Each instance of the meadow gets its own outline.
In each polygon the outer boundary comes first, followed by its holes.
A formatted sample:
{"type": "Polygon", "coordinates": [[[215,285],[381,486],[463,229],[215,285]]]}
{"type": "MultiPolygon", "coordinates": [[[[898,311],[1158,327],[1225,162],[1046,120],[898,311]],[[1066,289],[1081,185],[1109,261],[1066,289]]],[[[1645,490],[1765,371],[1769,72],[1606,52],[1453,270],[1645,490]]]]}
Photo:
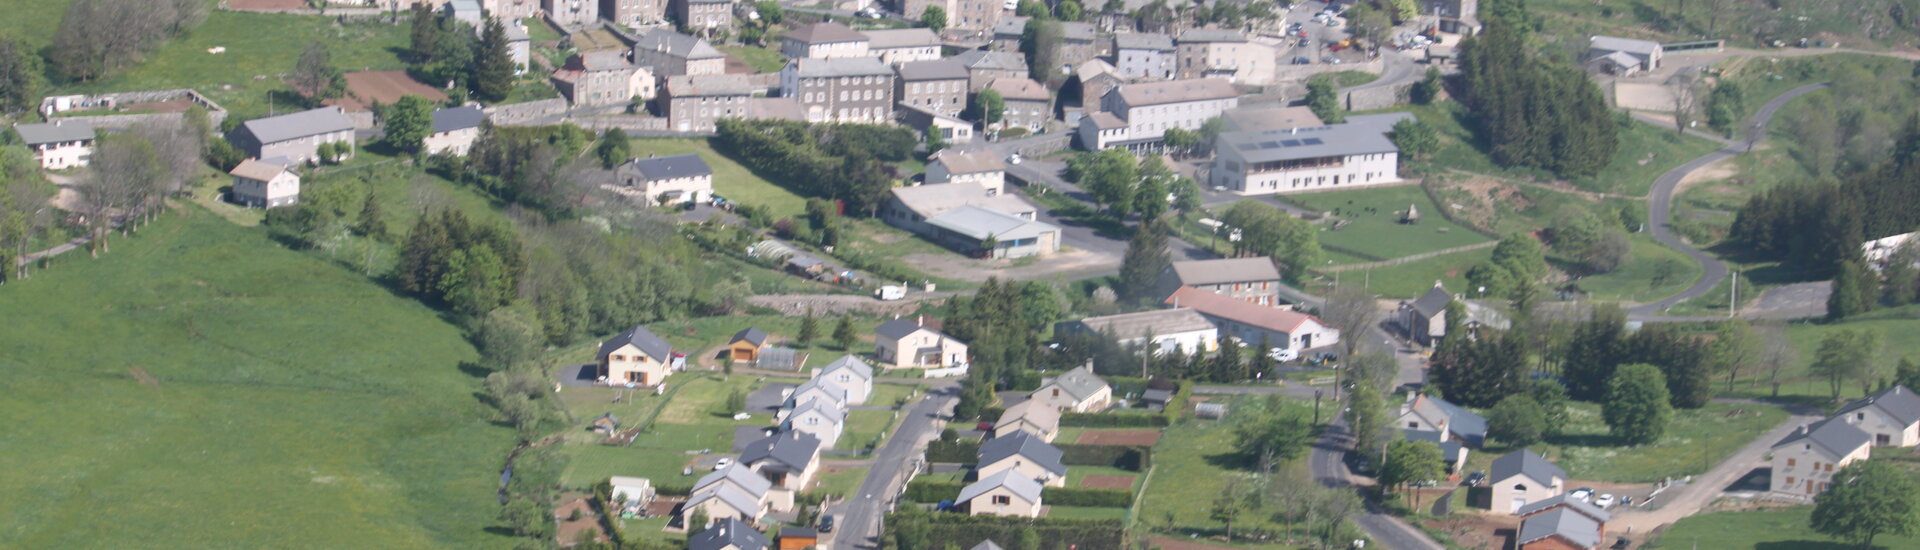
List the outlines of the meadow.
{"type": "MultiPolygon", "coordinates": [[[[1636,446],[1617,446],[1602,420],[1599,405],[1574,401],[1568,406],[1569,423],[1562,434],[1530,447],[1565,470],[1573,480],[1584,481],[1632,483],[1652,482],[1667,476],[1678,477],[1702,473],[1751,441],[1754,434],[1766,432],[1787,419],[1787,413],[1778,407],[1745,403],[1710,403],[1700,409],[1677,409],[1664,437],[1656,443],[1636,446]]],[[[1471,453],[1466,471],[1486,470],[1495,459],[1515,450],[1502,445],[1471,453]]]]}
{"type": "MultiPolygon", "coordinates": [[[[1862,547],[1814,532],[1809,526],[1813,505],[1796,506],[1749,511],[1714,512],[1687,517],[1669,527],[1642,548],[1672,550],[1704,549],[1777,550],[1855,550],[1862,547]]],[[[1907,548],[1920,548],[1920,537],[1892,535],[1882,535],[1875,538],[1874,548],[1894,549],[1907,548]]]]}
{"type": "Polygon", "coordinates": [[[1579,278],[1573,282],[1597,300],[1635,303],[1652,301],[1672,295],[1690,286],[1702,276],[1702,267],[1698,262],[1680,252],[1661,245],[1642,234],[1634,234],[1629,240],[1632,249],[1621,265],[1612,271],[1579,278]]]}
{"type": "Polygon", "coordinates": [[[1338,211],[1334,218],[1348,222],[1337,230],[1324,223],[1319,238],[1323,247],[1371,260],[1393,259],[1426,252],[1486,242],[1490,239],[1442,216],[1437,205],[1417,186],[1405,186],[1287,195],[1283,200],[1303,207],[1323,211],[1338,211]],[[1401,216],[1411,205],[1419,215],[1418,223],[1401,223],[1401,216]]]}

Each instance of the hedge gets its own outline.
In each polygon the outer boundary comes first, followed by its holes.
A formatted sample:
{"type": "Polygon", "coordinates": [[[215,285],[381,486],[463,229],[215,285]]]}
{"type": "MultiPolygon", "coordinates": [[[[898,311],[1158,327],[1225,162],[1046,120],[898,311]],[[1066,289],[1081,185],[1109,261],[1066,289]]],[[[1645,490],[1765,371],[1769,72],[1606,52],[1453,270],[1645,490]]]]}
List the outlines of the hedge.
{"type": "Polygon", "coordinates": [[[1157,428],[1169,426],[1169,422],[1167,416],[1154,414],[1076,413],[1066,412],[1061,415],[1059,426],[1099,427],[1148,427],[1157,428]]]}
{"type": "Polygon", "coordinates": [[[1133,503],[1133,495],[1130,490],[1047,487],[1043,489],[1042,504],[1054,506],[1069,506],[1123,508],[1131,507],[1133,503]]]}
{"type": "Polygon", "coordinates": [[[1062,463],[1066,465],[1104,466],[1142,473],[1151,466],[1151,447],[1127,446],[1060,444],[1055,446],[1063,451],[1062,463]]]}
{"type": "Polygon", "coordinates": [[[974,441],[964,441],[946,442],[935,440],[928,444],[926,452],[926,458],[929,463],[972,463],[977,461],[980,444],[974,441]]]}
{"type": "Polygon", "coordinates": [[[1020,531],[1031,529],[1039,536],[1042,548],[1118,549],[1125,548],[1125,524],[1119,520],[1075,520],[983,515],[974,516],[907,509],[887,516],[885,523],[889,531],[883,537],[891,540],[895,531],[917,527],[923,528],[931,548],[903,548],[899,550],[932,550],[955,544],[962,548],[970,548],[985,540],[1004,541],[1017,540],[1020,531]]]}
{"type": "Polygon", "coordinates": [[[692,485],[662,484],[657,484],[653,486],[657,495],[666,496],[688,496],[693,489],[692,485]]]}
{"type": "Polygon", "coordinates": [[[966,484],[955,482],[945,482],[917,479],[909,483],[905,493],[907,500],[915,502],[930,503],[956,499],[966,484]]]}

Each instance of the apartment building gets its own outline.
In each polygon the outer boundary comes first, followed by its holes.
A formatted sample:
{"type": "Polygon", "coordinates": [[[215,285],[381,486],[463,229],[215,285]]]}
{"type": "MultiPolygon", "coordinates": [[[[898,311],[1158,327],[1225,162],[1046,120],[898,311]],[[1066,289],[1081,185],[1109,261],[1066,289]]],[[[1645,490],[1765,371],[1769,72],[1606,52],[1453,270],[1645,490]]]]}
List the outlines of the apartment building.
{"type": "Polygon", "coordinates": [[[1238,105],[1239,93],[1227,80],[1215,78],[1204,78],[1156,82],[1124,84],[1107,93],[1101,100],[1101,110],[1112,117],[1087,116],[1082,119],[1080,133],[1082,147],[1092,150],[1120,147],[1132,149],[1148,149],[1158,147],[1165,131],[1170,128],[1197,130],[1207,121],[1238,105]]]}
{"type": "Polygon", "coordinates": [[[1352,116],[1345,123],[1302,128],[1225,132],[1216,137],[1216,157],[1209,175],[1209,186],[1225,188],[1244,195],[1277,194],[1379,185],[1398,182],[1398,149],[1386,135],[1398,121],[1413,118],[1407,113],[1352,116]]]}
{"type": "Polygon", "coordinates": [[[1262,86],[1273,83],[1277,68],[1277,51],[1269,46],[1248,41],[1246,35],[1238,31],[1215,29],[1192,29],[1180,34],[1176,47],[1178,65],[1177,73],[1180,78],[1223,78],[1235,84],[1262,86]]]}
{"type": "Polygon", "coordinates": [[[920,108],[949,117],[956,117],[967,108],[969,85],[969,74],[964,64],[952,59],[909,62],[896,66],[896,87],[895,96],[900,105],[920,108]]]}
{"type": "Polygon", "coordinates": [[[780,74],[782,96],[796,98],[805,111],[807,120],[814,122],[883,123],[891,120],[893,107],[894,71],[876,58],[855,58],[825,59],[803,58],[790,61],[780,74]]]}

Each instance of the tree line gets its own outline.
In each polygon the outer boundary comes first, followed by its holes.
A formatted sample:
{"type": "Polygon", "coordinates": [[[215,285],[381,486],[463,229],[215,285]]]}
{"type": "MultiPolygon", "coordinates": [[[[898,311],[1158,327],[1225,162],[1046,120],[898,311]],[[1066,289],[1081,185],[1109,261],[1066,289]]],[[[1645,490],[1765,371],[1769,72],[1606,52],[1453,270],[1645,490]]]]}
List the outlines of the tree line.
{"type": "Polygon", "coordinates": [[[55,74],[69,81],[90,81],[105,77],[136,63],[172,38],[189,31],[205,20],[210,4],[203,0],[75,0],[68,7],[47,51],[47,58],[55,74]]]}
{"type": "Polygon", "coordinates": [[[725,119],[717,123],[715,147],[771,180],[803,195],[842,201],[848,211],[866,212],[871,218],[888,199],[896,178],[891,173],[889,163],[904,161],[912,154],[920,140],[912,130],[900,127],[859,124],[813,124],[793,121],[725,119]]]}
{"type": "Polygon", "coordinates": [[[1530,50],[1529,31],[1503,17],[1488,17],[1484,32],[1463,42],[1461,55],[1463,102],[1471,114],[1478,139],[1491,158],[1500,165],[1538,168],[1565,177],[1593,175],[1609,163],[1618,145],[1617,131],[1627,120],[1612,113],[1598,88],[1576,67],[1550,60],[1530,50]]]}
{"type": "Polygon", "coordinates": [[[506,99],[513,88],[515,65],[508,48],[504,25],[499,19],[489,17],[478,31],[465,21],[436,13],[428,3],[414,5],[411,12],[408,56],[408,74],[418,80],[439,87],[448,87],[468,91],[483,101],[496,102],[506,99]]]}

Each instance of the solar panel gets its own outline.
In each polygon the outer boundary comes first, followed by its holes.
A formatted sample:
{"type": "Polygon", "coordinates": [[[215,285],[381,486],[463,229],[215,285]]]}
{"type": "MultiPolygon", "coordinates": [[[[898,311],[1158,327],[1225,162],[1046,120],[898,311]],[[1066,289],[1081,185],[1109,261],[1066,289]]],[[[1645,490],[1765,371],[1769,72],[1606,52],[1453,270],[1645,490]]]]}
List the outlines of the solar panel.
{"type": "Polygon", "coordinates": [[[1261,142],[1259,146],[1263,149],[1270,149],[1279,148],[1281,145],[1275,142],[1267,141],[1269,142],[1261,142]]]}
{"type": "Polygon", "coordinates": [[[1306,145],[1322,145],[1323,141],[1318,138],[1308,138],[1304,140],[1306,145]]]}
{"type": "Polygon", "coordinates": [[[1286,147],[1297,147],[1302,143],[1298,140],[1287,139],[1280,142],[1286,147]]]}

